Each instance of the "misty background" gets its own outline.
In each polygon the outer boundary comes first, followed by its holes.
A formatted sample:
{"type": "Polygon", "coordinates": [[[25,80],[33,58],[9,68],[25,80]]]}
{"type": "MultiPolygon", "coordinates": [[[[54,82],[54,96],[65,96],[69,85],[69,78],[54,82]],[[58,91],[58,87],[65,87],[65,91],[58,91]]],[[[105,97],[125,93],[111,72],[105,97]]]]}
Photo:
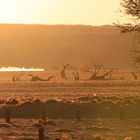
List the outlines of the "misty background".
{"type": "Polygon", "coordinates": [[[115,27],[111,26],[95,26],[73,25],[31,25],[5,24],[1,24],[0,27],[0,66],[4,66],[29,67],[33,67],[50,68],[54,66],[59,66],[66,63],[79,66],[89,64],[92,62],[97,62],[102,64],[106,67],[125,68],[131,68],[131,59],[129,53],[130,48],[134,45],[132,36],[129,34],[121,34],[115,27]]]}

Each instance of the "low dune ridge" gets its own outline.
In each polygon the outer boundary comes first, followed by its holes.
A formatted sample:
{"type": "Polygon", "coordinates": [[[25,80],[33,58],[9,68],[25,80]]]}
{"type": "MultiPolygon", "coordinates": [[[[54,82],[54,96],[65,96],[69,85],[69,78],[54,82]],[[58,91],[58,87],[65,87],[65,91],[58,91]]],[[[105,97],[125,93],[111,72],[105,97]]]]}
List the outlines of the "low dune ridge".
{"type": "Polygon", "coordinates": [[[121,35],[117,28],[113,26],[96,26],[74,25],[31,25],[9,24],[0,24],[0,44],[1,46],[0,50],[0,54],[1,58],[0,63],[1,66],[36,67],[49,68],[53,66],[59,66],[65,63],[69,63],[75,65],[81,66],[95,61],[103,64],[109,67],[115,67],[128,68],[131,66],[131,62],[129,54],[130,49],[133,45],[133,40],[130,34],[121,35]]]}

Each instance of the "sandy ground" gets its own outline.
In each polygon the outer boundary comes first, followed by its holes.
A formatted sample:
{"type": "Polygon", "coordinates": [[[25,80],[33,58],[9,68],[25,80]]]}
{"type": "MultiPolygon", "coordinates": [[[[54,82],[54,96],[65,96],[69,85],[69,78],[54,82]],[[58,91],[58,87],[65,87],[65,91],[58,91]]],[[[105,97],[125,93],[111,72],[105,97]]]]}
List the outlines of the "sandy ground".
{"type": "Polygon", "coordinates": [[[110,140],[122,140],[126,137],[132,136],[135,140],[139,140],[140,138],[140,132],[139,134],[140,128],[140,120],[138,119],[125,120],[125,121],[117,119],[101,119],[97,118],[99,119],[82,119],[81,121],[77,121],[72,119],[50,119],[45,122],[40,121],[42,120],[30,119],[14,119],[12,120],[12,124],[8,124],[3,121],[5,120],[0,120],[0,139],[3,140],[23,140],[28,139],[37,140],[38,138],[38,130],[41,124],[43,126],[45,130],[45,135],[46,139],[51,140],[53,140],[61,138],[64,133],[68,134],[75,140],[79,139],[80,140],[94,140],[94,137],[98,136],[103,137],[110,140]]]}
{"type": "MultiPolygon", "coordinates": [[[[55,140],[60,139],[64,133],[68,134],[75,140],[94,140],[97,135],[107,138],[109,140],[122,140],[126,137],[132,137],[136,140],[140,139],[139,131],[140,133],[140,109],[140,80],[133,81],[131,75],[125,73],[117,74],[118,79],[103,81],[86,81],[84,76],[83,80],[78,81],[74,81],[69,77],[70,79],[65,81],[57,79],[49,82],[30,82],[29,79],[23,79],[19,82],[13,82],[8,79],[11,74],[12,73],[6,73],[5,75],[7,79],[1,78],[0,85],[0,140],[32,140],[38,139],[38,128],[42,125],[45,129],[45,135],[46,139],[55,140]],[[5,112],[7,109],[11,111],[11,125],[4,122],[5,112]],[[42,122],[42,113],[45,109],[47,120],[46,122],[42,122]],[[78,110],[81,121],[76,121],[76,114],[78,110]],[[122,75],[127,79],[119,80],[122,75]]],[[[46,73],[41,73],[40,76],[46,77],[46,73]]]]}

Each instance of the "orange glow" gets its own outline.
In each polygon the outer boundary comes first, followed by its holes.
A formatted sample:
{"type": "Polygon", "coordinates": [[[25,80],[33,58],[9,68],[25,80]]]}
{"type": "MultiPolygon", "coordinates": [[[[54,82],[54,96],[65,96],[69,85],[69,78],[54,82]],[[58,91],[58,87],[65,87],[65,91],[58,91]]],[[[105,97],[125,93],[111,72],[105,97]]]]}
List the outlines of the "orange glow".
{"type": "Polygon", "coordinates": [[[3,23],[26,23],[53,24],[83,24],[98,25],[111,24],[116,21],[117,18],[119,18],[118,12],[116,12],[120,7],[120,0],[106,0],[108,1],[102,0],[0,0],[0,22],[3,23]]]}

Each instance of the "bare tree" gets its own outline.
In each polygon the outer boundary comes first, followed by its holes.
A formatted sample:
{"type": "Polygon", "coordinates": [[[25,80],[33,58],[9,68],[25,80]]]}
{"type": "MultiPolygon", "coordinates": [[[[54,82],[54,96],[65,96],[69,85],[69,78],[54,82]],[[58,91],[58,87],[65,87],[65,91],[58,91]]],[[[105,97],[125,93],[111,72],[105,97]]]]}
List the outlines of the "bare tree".
{"type": "Polygon", "coordinates": [[[63,67],[60,72],[61,76],[61,78],[67,79],[66,78],[66,69],[68,68],[69,64],[65,64],[64,66],[63,64],[63,67]]]}
{"type": "Polygon", "coordinates": [[[72,73],[74,77],[75,81],[79,81],[80,80],[80,76],[78,71],[75,66],[73,73],[72,71],[72,73]]]}
{"type": "Polygon", "coordinates": [[[106,78],[109,74],[113,72],[113,69],[110,70],[101,75],[99,75],[100,72],[102,67],[104,67],[102,65],[98,64],[92,64],[92,66],[94,70],[89,70],[85,71],[88,72],[92,73],[91,78],[90,76],[89,80],[107,80],[107,78],[106,78]]]}
{"type": "Polygon", "coordinates": [[[117,24],[116,25],[122,30],[119,30],[123,33],[130,32],[139,32],[140,30],[140,26],[139,22],[140,18],[140,0],[121,0],[121,3],[120,3],[122,7],[122,8],[121,12],[127,16],[129,16],[128,18],[129,20],[131,16],[131,21],[129,23],[117,24]]]}
{"type": "Polygon", "coordinates": [[[13,73],[14,76],[12,76],[12,80],[13,82],[18,81],[20,81],[21,77],[25,74],[23,73],[22,73],[18,75],[17,75],[13,73]]]}
{"type": "Polygon", "coordinates": [[[140,64],[140,0],[121,0],[121,3],[120,3],[122,7],[121,13],[126,14],[124,15],[128,16],[128,19],[130,19],[128,23],[124,23],[120,24],[121,23],[115,24],[119,29],[120,29],[121,33],[125,33],[129,32],[133,33],[134,41],[134,45],[131,51],[130,52],[133,62],[133,66],[136,68],[139,68],[140,64]]]}

